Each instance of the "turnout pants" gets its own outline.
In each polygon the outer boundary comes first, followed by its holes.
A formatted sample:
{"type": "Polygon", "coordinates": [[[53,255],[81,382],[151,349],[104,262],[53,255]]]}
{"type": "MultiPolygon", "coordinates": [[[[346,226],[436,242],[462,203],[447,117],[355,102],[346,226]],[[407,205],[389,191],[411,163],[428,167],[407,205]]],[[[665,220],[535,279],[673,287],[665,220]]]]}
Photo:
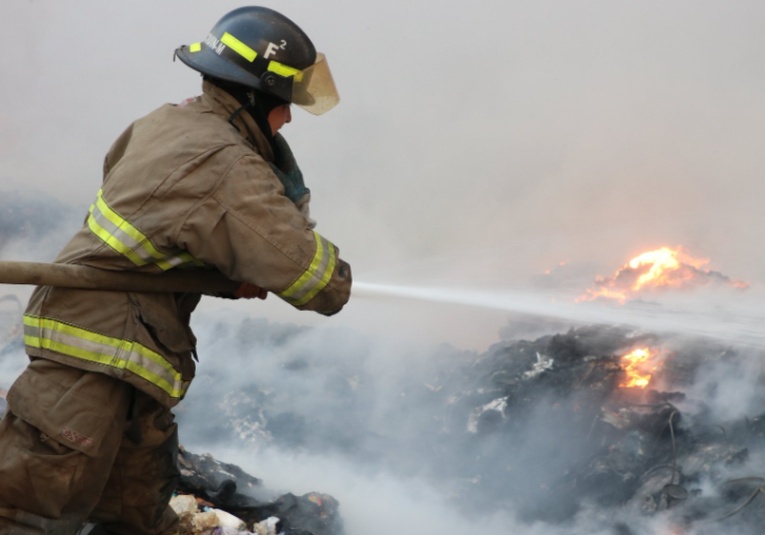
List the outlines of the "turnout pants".
{"type": "Polygon", "coordinates": [[[43,358],[32,361],[8,392],[8,410],[0,422],[0,535],[74,535],[87,520],[100,523],[108,533],[118,535],[168,535],[177,532],[178,518],[168,505],[177,481],[177,428],[170,410],[131,386],[107,375],[79,370],[43,358]]]}

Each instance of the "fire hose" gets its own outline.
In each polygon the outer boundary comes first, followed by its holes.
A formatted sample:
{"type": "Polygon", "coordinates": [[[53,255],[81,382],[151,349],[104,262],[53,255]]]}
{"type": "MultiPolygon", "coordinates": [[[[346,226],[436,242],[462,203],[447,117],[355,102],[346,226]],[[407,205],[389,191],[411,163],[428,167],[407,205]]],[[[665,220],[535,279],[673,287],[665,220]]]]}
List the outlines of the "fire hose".
{"type": "Polygon", "coordinates": [[[0,261],[0,284],[14,284],[23,285],[52,286],[81,289],[144,292],[191,292],[212,295],[233,293],[241,283],[230,280],[217,271],[203,271],[199,270],[189,271],[177,270],[156,274],[111,271],[82,265],[9,261],[0,261]]]}

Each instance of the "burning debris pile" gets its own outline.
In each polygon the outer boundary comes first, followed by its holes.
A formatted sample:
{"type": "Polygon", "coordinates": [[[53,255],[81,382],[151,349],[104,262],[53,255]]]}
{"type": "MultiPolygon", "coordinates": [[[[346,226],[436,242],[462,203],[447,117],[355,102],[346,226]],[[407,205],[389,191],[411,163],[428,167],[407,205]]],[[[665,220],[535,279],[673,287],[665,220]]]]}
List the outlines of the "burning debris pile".
{"type": "MultiPolygon", "coordinates": [[[[526,523],[559,526],[588,517],[588,522],[620,534],[642,534],[640,522],[670,523],[677,534],[760,533],[756,528],[765,518],[765,462],[765,398],[755,391],[747,398],[746,414],[720,410],[715,404],[722,398],[723,381],[735,376],[744,362],[750,383],[761,373],[758,350],[731,347],[711,340],[692,340],[634,332],[626,328],[593,326],[532,340],[504,340],[481,355],[442,347],[428,359],[422,356],[398,374],[383,377],[347,332],[336,331],[338,355],[327,355],[329,340],[323,340],[321,353],[296,355],[289,347],[298,339],[316,335],[309,330],[277,326],[272,330],[245,321],[240,332],[250,344],[263,345],[272,356],[258,355],[259,376],[224,394],[216,409],[228,414],[226,427],[215,430],[228,440],[259,448],[270,446],[289,451],[309,451],[342,456],[361,466],[373,466],[404,475],[416,473],[449,493],[452,505],[473,516],[508,510],[526,523]],[[271,381],[272,366],[281,373],[278,389],[271,381]],[[347,359],[348,346],[361,351],[347,359]]],[[[192,395],[192,410],[201,410],[192,395]]],[[[254,356],[242,347],[247,360],[254,356]]]]}
{"type": "Polygon", "coordinates": [[[667,289],[683,290],[711,284],[725,285],[744,290],[749,285],[742,281],[734,280],[719,272],[705,269],[710,260],[694,257],[679,247],[675,249],[662,247],[655,250],[645,252],[633,258],[610,277],[598,277],[595,282],[595,287],[588,289],[586,293],[578,298],[578,301],[588,301],[601,299],[617,301],[623,303],[629,299],[667,289]]]}
{"type": "MultiPolygon", "coordinates": [[[[686,342],[671,350],[662,348],[677,342],[616,328],[588,327],[530,342],[503,343],[441,384],[455,383],[443,400],[451,409],[444,422],[448,434],[461,435],[467,449],[448,459],[454,478],[469,482],[473,489],[464,489],[464,500],[481,488],[479,506],[512,504],[527,521],[565,522],[586,509],[615,515],[614,508],[647,516],[663,515],[682,533],[716,533],[726,529],[725,520],[745,511],[745,501],[751,498],[747,514],[765,519],[765,497],[760,496],[759,466],[765,440],[765,420],[762,415],[723,422],[713,417],[713,408],[687,396],[704,365],[732,360],[742,356],[708,341],[697,345],[686,342]],[[465,421],[467,434],[458,432],[465,421]]],[[[625,527],[619,533],[641,533],[625,527]]]]}

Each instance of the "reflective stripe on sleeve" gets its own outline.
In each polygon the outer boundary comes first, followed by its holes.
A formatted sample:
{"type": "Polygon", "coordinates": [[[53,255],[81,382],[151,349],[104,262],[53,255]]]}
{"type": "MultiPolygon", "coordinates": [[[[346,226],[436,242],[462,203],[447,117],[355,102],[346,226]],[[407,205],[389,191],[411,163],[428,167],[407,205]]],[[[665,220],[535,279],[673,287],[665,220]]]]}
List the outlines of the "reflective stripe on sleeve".
{"type": "Polygon", "coordinates": [[[284,291],[277,295],[295,306],[301,306],[309,301],[327,285],[333,274],[337,259],[334,245],[313,230],[316,246],[316,250],[310,265],[300,277],[284,291]]]}
{"type": "Polygon", "coordinates": [[[180,399],[186,391],[180,374],[158,353],[136,342],[106,336],[51,319],[28,315],[24,315],[24,343],[30,347],[51,350],[61,354],[91,362],[95,362],[119,370],[127,370],[136,374],[159,388],[173,398],[180,399]]]}
{"type": "Polygon", "coordinates": [[[118,253],[125,256],[138,266],[154,263],[162,270],[166,270],[186,264],[200,265],[189,253],[180,250],[169,254],[160,252],[152,243],[149,238],[110,207],[103,198],[103,190],[99,190],[96,201],[90,208],[89,216],[87,222],[89,228],[96,236],[118,253]]]}

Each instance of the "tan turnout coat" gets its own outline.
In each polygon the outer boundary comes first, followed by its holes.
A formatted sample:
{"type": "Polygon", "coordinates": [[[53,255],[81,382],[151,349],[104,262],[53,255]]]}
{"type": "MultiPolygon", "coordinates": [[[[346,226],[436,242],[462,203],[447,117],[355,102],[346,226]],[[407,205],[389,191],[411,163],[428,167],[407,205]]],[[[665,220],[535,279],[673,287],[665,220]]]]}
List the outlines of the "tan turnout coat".
{"type": "MultiPolygon", "coordinates": [[[[248,113],[240,113],[231,125],[227,120],[240,105],[233,97],[205,81],[202,95],[181,105],[165,105],[132,124],[116,141],[105,159],[103,184],[82,228],[57,257],[57,262],[82,264],[110,270],[156,273],[169,269],[217,269],[232,280],[253,284],[275,293],[295,307],[332,315],[349,299],[351,282],[349,267],[339,259],[337,248],[311,228],[311,221],[284,194],[284,188],[267,163],[274,159],[270,145],[248,113]]],[[[200,297],[196,294],[137,293],[37,287],[25,314],[25,342],[28,355],[42,357],[82,369],[100,372],[125,380],[171,408],[182,398],[194,374],[195,339],[189,327],[189,318],[200,297]]]]}

